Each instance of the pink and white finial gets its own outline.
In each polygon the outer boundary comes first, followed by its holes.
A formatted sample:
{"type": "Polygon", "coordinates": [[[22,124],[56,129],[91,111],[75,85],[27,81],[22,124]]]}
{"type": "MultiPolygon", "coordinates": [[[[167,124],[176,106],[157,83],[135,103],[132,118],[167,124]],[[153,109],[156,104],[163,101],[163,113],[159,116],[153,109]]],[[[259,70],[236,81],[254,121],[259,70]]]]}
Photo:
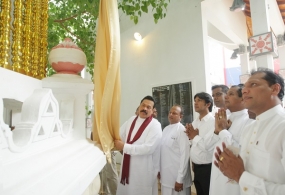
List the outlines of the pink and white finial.
{"type": "Polygon", "coordinates": [[[65,38],[63,42],[52,48],[49,55],[49,62],[55,71],[60,74],[77,74],[82,71],[85,66],[87,63],[86,55],[85,54],[82,50],[82,49],[77,46],[70,38],[65,38]]]}

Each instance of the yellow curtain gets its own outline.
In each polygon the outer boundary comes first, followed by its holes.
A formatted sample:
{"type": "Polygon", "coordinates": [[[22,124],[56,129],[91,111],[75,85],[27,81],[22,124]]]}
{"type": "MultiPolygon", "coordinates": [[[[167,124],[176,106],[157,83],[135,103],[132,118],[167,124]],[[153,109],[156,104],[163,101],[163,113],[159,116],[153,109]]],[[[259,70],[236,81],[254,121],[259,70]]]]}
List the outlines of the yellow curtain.
{"type": "Polygon", "coordinates": [[[120,78],[120,71],[119,67],[120,63],[120,35],[119,20],[117,0],[101,0],[100,4],[98,22],[98,26],[96,42],[94,73],[94,114],[93,137],[94,140],[101,145],[103,151],[106,155],[109,162],[111,161],[111,156],[110,151],[114,146],[114,139],[120,139],[119,132],[120,122],[119,124],[120,108],[120,97],[121,93],[120,78]]]}

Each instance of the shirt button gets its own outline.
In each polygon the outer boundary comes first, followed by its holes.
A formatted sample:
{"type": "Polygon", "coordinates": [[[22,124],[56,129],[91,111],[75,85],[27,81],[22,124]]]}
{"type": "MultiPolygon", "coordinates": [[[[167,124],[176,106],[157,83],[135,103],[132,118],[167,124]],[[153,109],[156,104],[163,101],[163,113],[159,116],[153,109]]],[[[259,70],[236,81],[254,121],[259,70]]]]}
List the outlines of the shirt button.
{"type": "Polygon", "coordinates": [[[249,142],[252,144],[254,142],[249,142]]]}
{"type": "Polygon", "coordinates": [[[253,133],[256,134],[256,132],[253,133]]]}
{"type": "Polygon", "coordinates": [[[249,189],[246,187],[244,187],[243,190],[246,191],[249,189]]]}
{"type": "Polygon", "coordinates": [[[249,154],[249,151],[247,151],[247,154],[249,154]]]}

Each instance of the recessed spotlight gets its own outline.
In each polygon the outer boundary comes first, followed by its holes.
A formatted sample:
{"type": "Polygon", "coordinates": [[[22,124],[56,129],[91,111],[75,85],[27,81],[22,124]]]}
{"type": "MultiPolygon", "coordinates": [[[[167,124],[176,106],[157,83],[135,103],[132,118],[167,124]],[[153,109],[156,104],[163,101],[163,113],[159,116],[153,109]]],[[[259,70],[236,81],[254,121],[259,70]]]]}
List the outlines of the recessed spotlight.
{"type": "Polygon", "coordinates": [[[136,32],[135,34],[134,32],[134,37],[137,41],[141,41],[142,39],[142,37],[140,33],[136,32]]]}

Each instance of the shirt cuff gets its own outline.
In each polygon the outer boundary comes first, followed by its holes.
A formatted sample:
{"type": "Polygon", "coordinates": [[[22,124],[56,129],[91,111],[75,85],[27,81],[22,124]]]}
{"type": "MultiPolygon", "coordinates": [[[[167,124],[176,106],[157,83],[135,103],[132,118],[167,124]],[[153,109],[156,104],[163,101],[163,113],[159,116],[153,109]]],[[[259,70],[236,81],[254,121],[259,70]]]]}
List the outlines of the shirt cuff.
{"type": "Polygon", "coordinates": [[[193,142],[194,141],[190,140],[189,141],[190,146],[192,146],[193,142]]]}
{"type": "Polygon", "coordinates": [[[196,135],[192,141],[193,141],[192,144],[195,145],[202,139],[199,135],[196,135]]]}
{"type": "Polygon", "coordinates": [[[126,144],[124,144],[123,152],[127,154],[130,154],[131,148],[131,144],[124,143],[126,144]]]}
{"type": "Polygon", "coordinates": [[[257,190],[264,193],[260,193],[262,194],[266,194],[266,192],[264,184],[263,179],[260,178],[256,176],[251,174],[248,172],[244,171],[239,180],[239,183],[240,189],[242,192],[242,194],[246,194],[250,195],[255,194],[256,189],[259,189],[257,190]]]}
{"type": "Polygon", "coordinates": [[[184,178],[178,174],[176,181],[176,182],[181,184],[182,182],[183,184],[183,180],[184,178]]]}
{"type": "Polygon", "coordinates": [[[221,140],[225,138],[226,137],[231,137],[232,135],[228,130],[224,129],[225,130],[220,131],[218,135],[221,140]]]}

